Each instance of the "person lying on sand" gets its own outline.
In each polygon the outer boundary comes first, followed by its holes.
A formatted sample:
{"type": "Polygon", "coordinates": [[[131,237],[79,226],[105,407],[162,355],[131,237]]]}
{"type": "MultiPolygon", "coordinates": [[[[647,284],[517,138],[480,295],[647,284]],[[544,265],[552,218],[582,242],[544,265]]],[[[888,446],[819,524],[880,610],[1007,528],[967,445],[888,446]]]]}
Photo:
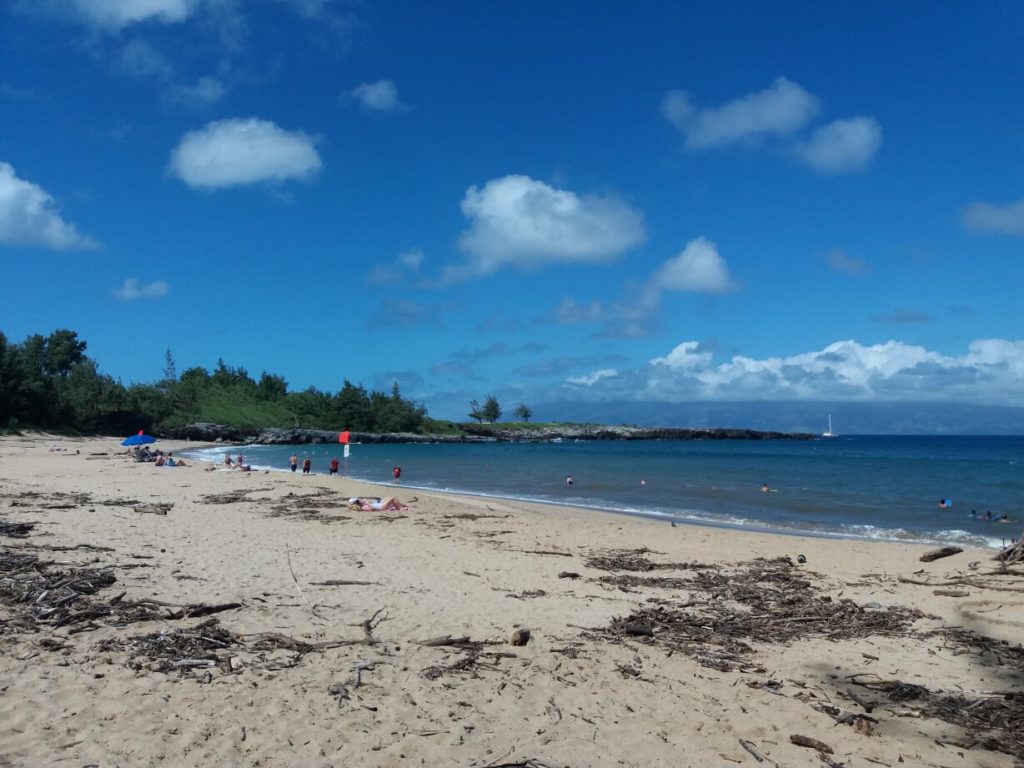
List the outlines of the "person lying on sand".
{"type": "Polygon", "coordinates": [[[408,508],[399,502],[395,496],[389,496],[382,499],[356,498],[349,499],[351,507],[357,508],[362,511],[400,511],[408,508]]]}

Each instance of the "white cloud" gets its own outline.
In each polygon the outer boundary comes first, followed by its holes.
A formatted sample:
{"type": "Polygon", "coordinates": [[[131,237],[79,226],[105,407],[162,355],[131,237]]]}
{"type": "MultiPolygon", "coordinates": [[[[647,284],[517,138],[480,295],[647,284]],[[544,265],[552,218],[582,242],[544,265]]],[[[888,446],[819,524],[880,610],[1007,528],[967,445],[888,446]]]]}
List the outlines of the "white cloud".
{"type": "Polygon", "coordinates": [[[352,90],[350,95],[356,99],[364,109],[371,111],[385,112],[404,111],[410,108],[399,100],[397,88],[392,80],[383,79],[372,83],[363,83],[352,90]]]}
{"type": "Polygon", "coordinates": [[[702,293],[722,293],[735,289],[724,260],[718,253],[716,244],[703,237],[698,237],[687,244],[683,251],[663,264],[651,279],[650,289],[659,293],[663,291],[678,291],[702,293]]]}
{"type": "Polygon", "coordinates": [[[471,258],[463,267],[449,269],[444,278],[454,280],[487,275],[505,266],[530,267],[550,262],[596,263],[609,261],[647,239],[642,213],[614,196],[578,195],[571,191],[559,189],[525,176],[511,175],[489,181],[483,188],[473,186],[468,189],[461,204],[462,213],[470,220],[470,227],[459,236],[459,248],[471,258]]]}
{"type": "Polygon", "coordinates": [[[224,85],[219,79],[211,76],[203,76],[193,85],[189,86],[179,85],[171,88],[169,94],[171,100],[191,108],[203,108],[217,103],[222,100],[226,92],[224,85]]]}
{"type": "Polygon", "coordinates": [[[859,116],[853,118],[837,120],[816,130],[808,140],[797,147],[797,154],[804,163],[821,173],[832,174],[851,172],[863,169],[881,146],[882,136],[881,126],[874,118],[859,116]]]}
{"type": "Polygon", "coordinates": [[[574,377],[570,377],[565,380],[565,384],[577,386],[591,386],[602,380],[612,378],[618,375],[618,371],[614,369],[602,369],[583,376],[574,377]]]}
{"type": "Polygon", "coordinates": [[[80,20],[95,27],[116,31],[133,24],[148,21],[156,21],[164,23],[177,23],[186,20],[199,4],[199,0],[72,0],[71,5],[80,20]]]}
{"type": "Polygon", "coordinates": [[[706,368],[712,363],[712,356],[710,352],[701,351],[699,342],[693,341],[687,341],[678,345],[664,357],[655,358],[650,361],[652,365],[665,365],[675,371],[702,369],[706,368]]]}
{"type": "Polygon", "coordinates": [[[118,299],[125,302],[130,302],[142,299],[150,299],[159,298],[167,295],[169,288],[168,283],[159,280],[148,284],[140,284],[136,278],[126,278],[122,287],[113,290],[113,295],[118,299]]]}
{"type": "Polygon", "coordinates": [[[805,127],[818,111],[818,100],[795,83],[780,76],[767,88],[761,91],[750,93],[716,107],[699,108],[694,106],[688,94],[678,90],[669,91],[662,100],[661,115],[679,130],[688,149],[697,150],[755,141],[768,137],[782,137],[791,135],[805,127]]]}
{"type": "MultiPolygon", "coordinates": [[[[594,378],[589,395],[594,398],[628,398],[654,401],[677,400],[797,400],[955,402],[991,403],[1024,406],[1024,340],[989,339],[972,341],[964,355],[946,355],[899,341],[867,346],[852,340],[834,342],[821,350],[782,357],[754,358],[738,355],[716,366],[710,353],[702,351],[697,341],[684,341],[663,357],[653,358],[645,368],[620,372],[615,381],[602,377],[594,378]]],[[[578,388],[586,377],[579,377],[570,383],[578,388]]]]}
{"type": "Polygon", "coordinates": [[[268,121],[251,118],[222,120],[209,123],[204,128],[186,134],[173,152],[169,164],[169,172],[178,177],[191,187],[211,189],[265,182],[281,182],[286,180],[307,178],[320,169],[321,161],[311,137],[300,131],[289,132],[268,121]]]}
{"type": "Polygon", "coordinates": [[[0,244],[8,245],[41,247],[57,250],[90,249],[98,247],[96,242],[78,232],[75,226],[64,221],[59,214],[55,201],[47,192],[37,185],[17,177],[14,168],[6,162],[0,162],[0,244]]]}
{"type": "Polygon", "coordinates": [[[968,230],[976,232],[1005,234],[1019,236],[1024,236],[1024,199],[1001,206],[980,202],[975,202],[969,205],[963,212],[963,222],[968,230]]]}

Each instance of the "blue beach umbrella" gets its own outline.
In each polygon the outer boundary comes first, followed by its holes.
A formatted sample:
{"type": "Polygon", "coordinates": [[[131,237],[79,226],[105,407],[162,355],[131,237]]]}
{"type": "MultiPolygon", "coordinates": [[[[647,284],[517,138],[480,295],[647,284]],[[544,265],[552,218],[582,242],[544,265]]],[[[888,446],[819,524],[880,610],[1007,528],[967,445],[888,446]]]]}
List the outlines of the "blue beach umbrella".
{"type": "Polygon", "coordinates": [[[144,434],[141,429],[136,435],[133,435],[123,440],[121,444],[125,446],[133,446],[152,443],[156,442],[156,438],[149,435],[144,434]]]}

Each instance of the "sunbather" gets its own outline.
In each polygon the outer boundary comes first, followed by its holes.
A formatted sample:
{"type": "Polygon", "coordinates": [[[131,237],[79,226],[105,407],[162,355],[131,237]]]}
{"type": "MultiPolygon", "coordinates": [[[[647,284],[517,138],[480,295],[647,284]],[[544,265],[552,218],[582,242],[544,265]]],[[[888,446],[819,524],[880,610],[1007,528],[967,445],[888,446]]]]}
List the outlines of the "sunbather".
{"type": "Polygon", "coordinates": [[[376,499],[358,498],[350,499],[350,503],[354,506],[358,506],[361,511],[400,511],[408,508],[399,502],[395,496],[389,496],[382,499],[376,499]]]}

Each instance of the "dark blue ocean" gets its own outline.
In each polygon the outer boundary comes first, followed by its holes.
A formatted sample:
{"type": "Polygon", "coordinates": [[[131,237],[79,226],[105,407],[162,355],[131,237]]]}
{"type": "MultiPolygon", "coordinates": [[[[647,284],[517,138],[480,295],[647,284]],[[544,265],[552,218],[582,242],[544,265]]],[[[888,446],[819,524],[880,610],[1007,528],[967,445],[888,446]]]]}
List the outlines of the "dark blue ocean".
{"type": "MultiPolygon", "coordinates": [[[[392,486],[392,467],[402,467],[401,487],[535,501],[704,524],[824,536],[997,546],[1019,535],[1024,517],[1024,437],[842,436],[833,439],[761,441],[600,441],[525,443],[352,445],[350,458],[343,459],[340,445],[233,447],[233,455],[242,452],[253,467],[287,471],[289,455],[311,456],[314,474],[326,474],[330,457],[339,456],[343,473],[360,480],[392,486]],[[1011,517],[1010,525],[970,518],[971,511],[1011,517]],[[939,508],[940,498],[951,499],[952,507],[939,508]],[[765,482],[774,491],[761,492],[765,482]]],[[[225,448],[191,451],[193,457],[222,461],[225,448]]]]}

